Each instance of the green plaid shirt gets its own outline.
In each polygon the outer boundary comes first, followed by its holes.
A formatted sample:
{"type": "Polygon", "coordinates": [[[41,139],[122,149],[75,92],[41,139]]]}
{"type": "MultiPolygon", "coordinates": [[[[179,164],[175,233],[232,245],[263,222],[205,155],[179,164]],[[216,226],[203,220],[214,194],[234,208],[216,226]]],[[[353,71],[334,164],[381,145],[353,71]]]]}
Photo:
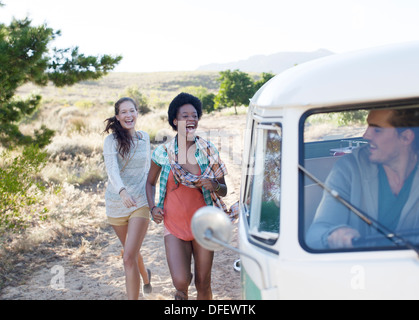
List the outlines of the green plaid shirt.
{"type": "MultiPolygon", "coordinates": [[[[166,188],[171,168],[167,152],[164,148],[164,143],[155,149],[152,156],[152,161],[157,165],[162,168],[160,178],[159,201],[157,205],[158,207],[163,208],[166,194],[166,188]]],[[[196,147],[195,157],[199,165],[202,173],[204,172],[208,166],[209,162],[207,158],[203,152],[199,148],[199,144],[196,144],[197,148],[196,147]]],[[[213,204],[210,191],[209,191],[202,187],[204,199],[208,206],[212,206],[213,204]]],[[[175,153],[178,154],[178,146],[176,141],[175,146],[175,153]]],[[[210,142],[209,142],[214,148],[218,152],[214,145],[210,142]]],[[[165,144],[168,148],[169,143],[165,144]]],[[[178,183],[177,181],[174,182],[178,183]]]]}

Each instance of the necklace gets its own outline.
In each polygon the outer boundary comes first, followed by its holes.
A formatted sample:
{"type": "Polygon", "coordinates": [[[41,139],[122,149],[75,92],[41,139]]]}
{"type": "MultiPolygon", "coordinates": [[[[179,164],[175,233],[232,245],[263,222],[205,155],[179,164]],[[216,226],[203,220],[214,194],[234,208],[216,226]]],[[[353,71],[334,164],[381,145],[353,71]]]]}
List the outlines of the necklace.
{"type": "Polygon", "coordinates": [[[138,140],[138,142],[137,143],[133,142],[135,145],[135,146],[134,150],[132,154],[127,160],[125,164],[121,170],[120,173],[123,173],[126,167],[129,162],[134,156],[137,148],[140,143],[141,137],[139,137],[137,132],[136,131],[136,136],[138,140]]]}

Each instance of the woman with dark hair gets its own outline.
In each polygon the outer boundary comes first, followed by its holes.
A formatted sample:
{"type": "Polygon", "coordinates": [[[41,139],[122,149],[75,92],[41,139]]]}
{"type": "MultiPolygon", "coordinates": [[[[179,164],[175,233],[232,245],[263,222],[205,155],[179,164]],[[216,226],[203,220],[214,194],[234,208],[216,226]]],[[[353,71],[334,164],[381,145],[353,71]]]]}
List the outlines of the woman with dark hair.
{"type": "Polygon", "coordinates": [[[201,102],[198,98],[186,93],[181,93],[172,100],[168,112],[168,122],[178,134],[172,140],[157,147],[153,154],[146,186],[148,203],[151,210],[152,219],[157,223],[164,221],[164,240],[167,260],[173,283],[176,289],[175,300],[188,300],[188,287],[192,280],[191,265],[192,255],[195,262],[195,283],[197,291],[197,299],[212,299],[211,280],[211,271],[214,253],[205,249],[198,244],[192,235],[191,226],[191,220],[196,210],[204,206],[216,205],[225,210],[225,206],[221,199],[227,194],[227,188],[224,177],[227,173],[224,163],[220,159],[218,151],[213,144],[195,135],[202,112],[201,102]],[[160,185],[159,202],[155,206],[155,186],[160,176],[160,185]]]}
{"type": "Polygon", "coordinates": [[[104,132],[113,132],[104,139],[104,159],[108,176],[108,183],[105,196],[107,217],[123,246],[123,256],[127,295],[129,300],[137,300],[139,296],[140,284],[140,273],[144,281],[143,293],[148,293],[152,291],[150,280],[151,275],[150,270],[146,270],[140,252],[139,252],[149,224],[149,210],[145,190],[145,185],[150,165],[150,140],[148,134],[143,131],[136,131],[135,127],[138,116],[138,109],[134,100],[130,98],[122,98],[115,103],[115,116],[105,119],[106,127],[104,132]]]}

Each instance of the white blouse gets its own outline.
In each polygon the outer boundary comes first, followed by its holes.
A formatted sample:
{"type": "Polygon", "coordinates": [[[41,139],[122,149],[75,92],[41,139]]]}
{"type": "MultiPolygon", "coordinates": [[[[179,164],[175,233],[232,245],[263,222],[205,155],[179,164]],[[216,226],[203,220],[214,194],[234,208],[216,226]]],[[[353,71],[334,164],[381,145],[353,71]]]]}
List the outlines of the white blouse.
{"type": "Polygon", "coordinates": [[[137,209],[147,205],[145,187],[150,165],[150,139],[148,134],[143,131],[137,131],[138,135],[134,139],[134,145],[131,146],[129,155],[124,160],[118,151],[118,142],[112,133],[105,138],[103,152],[106,169],[108,176],[108,181],[105,195],[106,209],[107,216],[116,218],[128,216],[137,209]],[[120,188],[125,188],[130,195],[136,200],[136,207],[127,208],[125,207],[119,194],[120,188]]]}

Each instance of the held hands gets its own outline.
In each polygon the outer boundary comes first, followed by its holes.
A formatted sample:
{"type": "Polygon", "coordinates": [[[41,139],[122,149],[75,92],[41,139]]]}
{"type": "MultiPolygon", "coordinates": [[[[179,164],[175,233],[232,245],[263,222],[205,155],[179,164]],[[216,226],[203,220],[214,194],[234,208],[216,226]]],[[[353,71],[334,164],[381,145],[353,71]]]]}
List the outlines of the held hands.
{"type": "Polygon", "coordinates": [[[160,208],[156,206],[154,206],[151,211],[152,219],[152,220],[158,224],[160,224],[163,220],[163,210],[160,208]]]}
{"type": "Polygon", "coordinates": [[[120,193],[120,196],[122,201],[125,206],[125,207],[129,208],[135,206],[136,206],[136,202],[132,196],[125,190],[127,189],[122,189],[120,193]]]}

